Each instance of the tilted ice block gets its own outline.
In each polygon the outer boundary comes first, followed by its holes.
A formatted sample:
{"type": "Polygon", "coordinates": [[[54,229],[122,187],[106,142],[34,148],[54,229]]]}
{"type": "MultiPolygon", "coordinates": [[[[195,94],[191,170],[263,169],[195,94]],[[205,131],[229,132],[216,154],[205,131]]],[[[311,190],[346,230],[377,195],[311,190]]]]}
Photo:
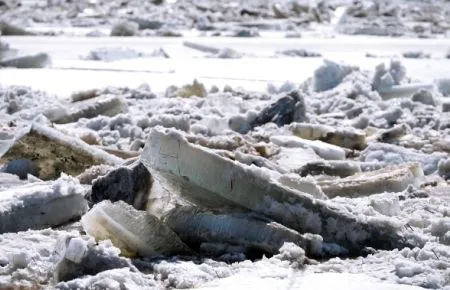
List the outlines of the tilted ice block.
{"type": "Polygon", "coordinates": [[[128,107],[124,99],[119,96],[114,96],[101,96],[74,103],[72,105],[70,109],[66,110],[60,110],[56,111],[48,110],[45,114],[52,122],[60,124],[75,122],[82,118],[92,118],[96,117],[100,115],[109,116],[114,116],[118,114],[128,112],[128,107]]]}
{"type": "Polygon", "coordinates": [[[424,180],[424,173],[419,163],[411,163],[395,166],[390,166],[374,171],[358,173],[354,175],[345,178],[334,180],[320,181],[318,182],[325,194],[330,198],[338,196],[349,197],[367,196],[372,194],[386,192],[400,192],[404,190],[410,185],[415,185],[417,188],[424,180]]]}
{"type": "Polygon", "coordinates": [[[362,130],[358,130],[350,127],[346,128],[335,128],[330,126],[318,124],[302,123],[294,123],[289,126],[289,129],[297,136],[305,139],[312,140],[319,140],[327,143],[332,144],[346,148],[353,149],[361,150],[367,146],[366,141],[365,134],[362,130]]]}
{"type": "Polygon", "coordinates": [[[7,189],[0,192],[0,233],[23,231],[29,229],[40,229],[48,227],[60,225],[85,213],[88,209],[87,202],[84,198],[84,188],[80,185],[76,179],[68,176],[64,176],[55,181],[49,182],[38,182],[7,189]]]}
{"type": "Polygon", "coordinates": [[[364,216],[358,217],[350,213],[345,209],[329,201],[315,199],[308,195],[301,192],[281,185],[273,179],[267,169],[244,165],[237,162],[221,157],[210,150],[197,145],[189,144],[185,137],[178,131],[157,127],[151,131],[141,156],[141,161],[147,168],[159,171],[160,178],[165,178],[166,184],[183,182],[187,186],[173,187],[173,194],[187,196],[195,194],[202,195],[207,199],[221,198],[270,218],[301,233],[311,233],[323,235],[324,242],[337,243],[356,253],[366,246],[378,248],[390,248],[404,246],[404,242],[395,227],[388,222],[380,223],[364,216]]]}
{"type": "Polygon", "coordinates": [[[401,164],[407,162],[419,162],[421,165],[425,174],[427,175],[435,172],[438,168],[438,162],[447,154],[429,154],[423,153],[417,150],[406,148],[399,146],[389,144],[381,143],[371,143],[365,150],[361,152],[360,160],[370,162],[374,161],[385,162],[389,164],[401,164]]]}
{"type": "Polygon", "coordinates": [[[170,227],[184,242],[194,248],[200,247],[202,243],[208,243],[229,244],[242,247],[247,250],[256,250],[275,255],[285,242],[292,242],[301,247],[306,251],[307,255],[317,256],[322,254],[322,238],[318,236],[301,235],[297,232],[282,225],[254,214],[248,213],[222,214],[216,214],[199,210],[194,207],[179,207],[169,212],[163,219],[166,225],[170,227]]]}
{"type": "MultiPolygon", "coordinates": [[[[72,175],[77,175],[81,173],[86,169],[94,165],[105,164],[116,165],[122,163],[124,160],[109,154],[104,151],[91,146],[77,138],[69,136],[53,128],[38,123],[34,123],[20,130],[13,139],[5,140],[0,140],[0,163],[5,163],[20,159],[27,159],[32,161],[37,170],[37,177],[45,180],[58,178],[62,172],[72,175]]],[[[30,172],[19,172],[28,168],[17,168],[18,175],[30,172]]]]}
{"type": "Polygon", "coordinates": [[[86,232],[97,240],[103,240],[110,239],[115,246],[121,250],[122,255],[131,257],[142,256],[152,256],[164,254],[173,254],[186,253],[190,251],[188,247],[182,242],[174,232],[162,223],[159,219],[147,212],[143,211],[139,211],[122,201],[112,203],[108,199],[97,204],[86,214],[82,217],[81,222],[86,232]]]}

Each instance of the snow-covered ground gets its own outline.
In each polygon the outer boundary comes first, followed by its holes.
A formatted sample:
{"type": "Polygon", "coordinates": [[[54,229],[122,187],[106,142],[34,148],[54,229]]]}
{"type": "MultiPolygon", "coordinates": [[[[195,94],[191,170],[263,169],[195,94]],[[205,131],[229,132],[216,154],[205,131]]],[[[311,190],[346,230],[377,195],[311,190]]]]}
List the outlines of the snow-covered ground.
{"type": "MultiPolygon", "coordinates": [[[[448,77],[450,60],[445,57],[450,44],[450,39],[405,39],[346,36],[288,39],[281,33],[273,32],[256,39],[191,36],[180,38],[1,37],[21,54],[49,53],[53,63],[45,69],[0,69],[0,86],[21,85],[48,92],[55,95],[22,94],[18,96],[25,113],[15,115],[22,117],[39,113],[50,107],[75,106],[66,101],[73,92],[88,89],[101,89],[108,86],[136,88],[145,83],[154,93],[163,93],[172,85],[180,87],[196,79],[205,85],[208,91],[212,86],[238,88],[262,92],[256,96],[212,92],[205,100],[198,98],[164,98],[162,94],[155,98],[146,87],[135,94],[145,96],[141,98],[111,88],[113,94],[126,97],[129,111],[114,117],[81,118],[69,124],[55,125],[60,129],[75,135],[86,130],[102,140],[103,145],[128,150],[134,141],[146,138],[149,128],[157,125],[172,126],[209,137],[217,135],[212,147],[234,135],[221,135],[231,118],[239,125],[248,125],[253,110],[260,110],[280,98],[276,93],[264,98],[270,83],[279,86],[287,82],[298,86],[313,75],[326,59],[372,72],[383,61],[388,67],[391,59],[400,59],[409,77],[423,84],[434,84],[436,79],[448,77]],[[161,47],[171,58],[143,57],[106,62],[83,60],[93,49],[124,47],[149,55],[161,47]],[[218,48],[231,48],[244,55],[235,59],[220,59],[182,45],[186,41],[218,48]],[[289,49],[300,49],[320,53],[322,57],[280,57],[277,52],[289,49]],[[432,56],[428,59],[411,59],[402,57],[403,52],[421,51],[432,56]],[[367,53],[376,55],[368,58],[367,53]]],[[[413,197],[417,192],[409,188],[395,193],[383,193],[355,198],[337,197],[332,201],[353,214],[380,220],[381,225],[388,216],[391,222],[415,227],[408,237],[418,244],[412,249],[377,251],[368,256],[351,259],[332,259],[309,265],[297,265],[295,259],[281,255],[252,262],[246,261],[229,264],[208,260],[196,264],[191,261],[171,260],[156,262],[143,259],[132,261],[142,273],[127,263],[111,245],[77,241],[75,249],[95,252],[97,257],[122,266],[126,269],[105,269],[100,273],[85,273],[74,280],[58,284],[59,289],[73,289],[95,285],[101,289],[161,289],[165,287],[215,289],[388,289],[449,288],[450,254],[448,244],[450,201],[447,181],[446,190],[430,190],[424,199],[413,197]]],[[[448,132],[444,122],[448,120],[448,113],[441,108],[448,98],[433,91],[432,105],[410,100],[411,96],[398,100],[384,100],[364,85],[372,81],[356,73],[334,88],[307,98],[308,116],[324,118],[319,121],[337,128],[359,126],[353,119],[343,117],[341,125],[335,125],[341,114],[361,105],[366,110],[362,115],[371,122],[366,133],[372,137],[400,122],[416,129],[400,145],[421,150],[419,154],[372,146],[357,159],[368,163],[382,161],[392,162],[419,161],[424,169],[435,170],[442,156],[431,151],[440,146],[448,150],[448,132]],[[349,97],[354,90],[361,94],[359,99],[349,97]],[[397,107],[401,111],[402,117],[395,117],[397,107]]],[[[4,234],[0,236],[0,289],[17,286],[34,288],[36,281],[43,287],[51,280],[54,265],[62,262],[61,253],[56,253],[57,242],[70,234],[60,227],[60,231],[46,230],[4,234]]],[[[301,146],[282,146],[281,158],[263,166],[298,166],[305,156],[322,159],[321,151],[343,153],[345,159],[349,151],[321,144],[306,149],[301,146]]],[[[261,141],[286,132],[269,126],[254,133],[253,137],[262,136],[261,141]]],[[[72,178],[65,177],[56,182],[42,185],[57,196],[65,178],[73,182],[72,178]]],[[[305,256],[293,249],[285,254],[305,256]]],[[[77,260],[69,253],[69,247],[62,256],[77,260]]],[[[78,230],[81,225],[77,224],[67,226],[78,230]]],[[[2,192],[10,192],[0,184],[2,192]]],[[[432,185],[433,176],[426,180],[432,185]]],[[[78,231],[69,235],[79,237],[78,231]]],[[[56,270],[66,274],[65,268],[56,270]]],[[[244,155],[240,161],[248,161],[244,155]]],[[[439,178],[440,185],[446,182],[439,178]]]]}

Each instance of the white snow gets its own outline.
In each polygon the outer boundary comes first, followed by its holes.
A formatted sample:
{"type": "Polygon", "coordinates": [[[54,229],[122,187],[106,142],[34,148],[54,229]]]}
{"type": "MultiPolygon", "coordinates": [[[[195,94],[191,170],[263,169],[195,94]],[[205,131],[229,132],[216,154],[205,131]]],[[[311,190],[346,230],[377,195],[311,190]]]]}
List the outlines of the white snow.
{"type": "Polygon", "coordinates": [[[155,282],[153,275],[146,275],[139,273],[132,272],[129,268],[118,268],[120,269],[115,269],[104,271],[94,276],[87,275],[80,278],[74,279],[68,282],[61,282],[55,285],[55,289],[65,290],[100,289],[122,290],[123,289],[164,289],[164,287],[155,282]]]}

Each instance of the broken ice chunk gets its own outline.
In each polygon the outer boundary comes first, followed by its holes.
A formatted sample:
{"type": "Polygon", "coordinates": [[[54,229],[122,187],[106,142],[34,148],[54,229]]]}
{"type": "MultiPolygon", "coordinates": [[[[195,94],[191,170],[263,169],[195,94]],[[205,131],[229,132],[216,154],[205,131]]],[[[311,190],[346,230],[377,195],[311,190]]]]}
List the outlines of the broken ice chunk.
{"type": "Polygon", "coordinates": [[[152,178],[150,173],[145,166],[140,163],[136,163],[129,167],[121,167],[111,170],[104,176],[100,177],[93,181],[92,191],[88,199],[94,203],[98,203],[104,200],[109,200],[113,202],[121,200],[132,205],[139,210],[145,210],[148,196],[152,183],[152,178]]]}
{"type": "Polygon", "coordinates": [[[85,190],[76,179],[68,176],[63,176],[57,180],[50,182],[37,182],[7,189],[0,192],[0,233],[21,231],[29,229],[41,229],[47,227],[60,225],[85,213],[88,209],[87,202],[84,198],[85,190]]]}
{"type": "Polygon", "coordinates": [[[426,105],[430,105],[435,106],[436,104],[433,95],[429,90],[424,89],[420,89],[414,93],[411,98],[412,101],[414,102],[418,102],[422,103],[426,105]]]}
{"type": "Polygon", "coordinates": [[[102,48],[97,48],[89,52],[89,54],[84,58],[85,60],[100,61],[110,62],[119,60],[145,57],[147,54],[140,52],[133,49],[122,47],[100,47],[102,48]]]}
{"type": "Polygon", "coordinates": [[[224,214],[218,214],[203,212],[193,207],[180,207],[169,212],[164,218],[164,222],[187,244],[193,247],[197,248],[203,243],[212,243],[229,244],[241,247],[247,251],[259,251],[263,253],[276,254],[285,241],[291,242],[299,246],[305,250],[308,255],[318,256],[322,254],[321,244],[317,245],[316,240],[307,236],[302,236],[297,232],[284,226],[263,217],[246,213],[224,214]]]}
{"type": "Polygon", "coordinates": [[[366,143],[365,134],[362,130],[358,130],[350,127],[336,128],[329,126],[317,124],[303,123],[293,123],[287,127],[297,136],[305,139],[312,140],[319,140],[328,143],[347,148],[360,150],[366,147],[366,143]]]}
{"type": "Polygon", "coordinates": [[[419,50],[420,51],[408,51],[403,53],[402,55],[404,58],[421,59],[429,58],[432,56],[429,54],[424,52],[419,50]]]}
{"type": "MultiPolygon", "coordinates": [[[[15,162],[20,159],[33,160],[32,162],[37,172],[23,172],[24,168],[23,166],[19,168],[19,175],[29,173],[36,174],[41,179],[45,180],[58,178],[62,172],[72,175],[78,175],[86,169],[93,165],[104,164],[109,164],[111,165],[120,164],[123,160],[91,146],[76,138],[68,136],[52,128],[34,122],[33,124],[19,131],[13,139],[0,141],[0,163],[15,162]]],[[[12,167],[16,163],[10,163],[12,167]]]]}
{"type": "Polygon", "coordinates": [[[129,21],[122,21],[114,24],[111,30],[110,35],[111,36],[128,36],[126,37],[138,35],[139,31],[139,26],[137,23],[129,21]]]}
{"type": "Polygon", "coordinates": [[[319,57],[323,56],[319,53],[313,51],[309,51],[304,49],[286,49],[288,50],[279,51],[278,50],[277,55],[281,55],[291,57],[319,57]]]}
{"type": "Polygon", "coordinates": [[[384,162],[390,164],[401,164],[407,162],[419,162],[425,174],[428,175],[436,171],[438,167],[438,163],[445,154],[426,154],[416,150],[402,147],[394,145],[382,143],[371,143],[365,150],[361,152],[360,160],[369,162],[374,161],[384,162]]]}
{"type": "Polygon", "coordinates": [[[26,184],[26,180],[22,180],[16,175],[11,174],[2,172],[2,170],[0,167],[0,190],[11,188],[15,186],[23,185],[26,184]]]}
{"type": "Polygon", "coordinates": [[[41,53],[34,55],[30,55],[18,57],[11,58],[3,60],[0,60],[0,67],[12,67],[21,69],[34,68],[43,68],[51,64],[51,60],[50,56],[46,53],[41,53]]]}
{"type": "Polygon", "coordinates": [[[406,75],[406,69],[399,60],[391,60],[389,67],[387,69],[384,63],[382,63],[376,66],[375,71],[372,82],[372,85],[375,90],[389,89],[395,85],[400,85],[402,81],[406,75]]]}
{"type": "Polygon", "coordinates": [[[279,99],[275,102],[264,108],[250,123],[250,128],[252,129],[255,127],[263,125],[270,122],[277,124],[278,126],[282,126],[291,123],[295,121],[301,122],[307,120],[306,113],[306,107],[304,97],[297,91],[292,91],[285,96],[279,99]]]}
{"type": "Polygon", "coordinates": [[[314,197],[320,199],[328,199],[328,198],[314,179],[310,177],[303,178],[298,176],[298,174],[292,173],[287,173],[289,174],[284,174],[280,176],[277,180],[281,184],[288,187],[298,191],[310,194],[314,197]]]}
{"type": "Polygon", "coordinates": [[[437,79],[435,82],[438,90],[444,97],[448,97],[450,94],[450,79],[446,78],[441,78],[443,79],[437,79]]]}
{"type": "Polygon", "coordinates": [[[327,160],[344,160],[346,157],[346,153],[344,149],[335,145],[330,144],[317,140],[313,141],[294,136],[271,136],[270,141],[280,146],[292,148],[298,147],[305,148],[312,148],[316,154],[323,158],[327,160]]]}
{"type": "Polygon", "coordinates": [[[109,116],[114,116],[118,114],[127,112],[128,108],[126,103],[123,98],[116,96],[101,96],[93,98],[74,103],[69,110],[48,110],[45,114],[51,121],[55,123],[62,124],[74,122],[82,118],[92,118],[96,117],[100,115],[109,116]]]}
{"type": "Polygon", "coordinates": [[[166,91],[165,95],[168,97],[172,98],[177,97],[187,98],[194,97],[206,97],[208,93],[203,83],[201,83],[196,79],[194,79],[192,84],[187,84],[180,88],[176,87],[169,87],[166,91]]]}
{"type": "Polygon", "coordinates": [[[390,143],[397,141],[402,137],[408,134],[411,130],[411,128],[406,124],[400,124],[392,127],[388,129],[382,130],[374,135],[374,138],[377,142],[390,143]]]}
{"type": "Polygon", "coordinates": [[[384,100],[395,98],[408,97],[412,94],[418,90],[424,89],[425,90],[433,90],[433,84],[425,83],[409,83],[411,84],[406,84],[380,87],[377,91],[384,100]]]}
{"type": "Polygon", "coordinates": [[[443,159],[439,161],[438,166],[438,171],[440,176],[445,179],[448,180],[450,179],[450,158],[446,158],[448,159],[443,159]]]}
{"type": "Polygon", "coordinates": [[[16,56],[18,52],[18,50],[16,49],[11,49],[8,43],[0,42],[0,60],[11,58],[16,56]]]}
{"type": "Polygon", "coordinates": [[[399,214],[400,212],[400,207],[399,200],[398,196],[393,195],[385,196],[378,196],[375,198],[371,199],[370,204],[375,210],[384,215],[389,216],[395,216],[399,214]]]}
{"type": "Polygon", "coordinates": [[[84,172],[77,176],[77,179],[81,182],[79,183],[84,184],[91,185],[94,180],[99,177],[102,176],[106,175],[109,171],[113,169],[114,167],[107,165],[95,165],[84,171],[84,172]]]}
{"type": "Polygon", "coordinates": [[[348,160],[342,161],[320,160],[318,161],[312,161],[296,169],[295,172],[301,176],[316,175],[320,175],[324,174],[328,175],[333,176],[345,177],[353,175],[362,171],[359,163],[352,161],[348,160]]]}
{"type": "Polygon", "coordinates": [[[3,172],[16,175],[21,179],[23,180],[27,178],[28,174],[33,174],[31,175],[37,176],[38,175],[38,171],[35,164],[32,160],[28,159],[15,159],[17,160],[12,160],[0,167],[0,172],[3,172]]]}
{"type": "Polygon", "coordinates": [[[321,160],[319,156],[313,149],[308,147],[306,148],[297,147],[293,148],[284,147],[280,147],[279,152],[275,155],[269,158],[284,169],[288,171],[293,171],[303,166],[310,161],[321,160]]]}
{"type": "Polygon", "coordinates": [[[185,46],[189,48],[201,51],[206,53],[210,53],[215,54],[219,53],[220,49],[213,47],[205,45],[192,42],[188,41],[184,41],[183,44],[183,46],[185,46]]]}
{"type": "MultiPolygon", "coordinates": [[[[19,36],[32,35],[36,35],[35,33],[24,29],[24,28],[18,26],[8,22],[2,20],[1,22],[0,20],[0,35],[7,36],[19,36]]],[[[6,1],[6,5],[8,6],[8,1],[6,1]]]]}
{"type": "Polygon", "coordinates": [[[127,268],[137,273],[137,269],[132,265],[130,260],[119,256],[119,250],[107,242],[96,243],[93,238],[82,236],[75,236],[71,234],[67,235],[59,239],[56,244],[53,258],[56,262],[55,269],[53,275],[55,282],[68,281],[89,274],[94,275],[103,271],[118,268],[127,268]]]}
{"type": "Polygon", "coordinates": [[[390,192],[400,192],[404,190],[411,184],[417,187],[423,182],[423,172],[419,163],[413,163],[409,164],[396,166],[389,166],[385,168],[374,171],[359,173],[342,179],[322,181],[318,182],[322,189],[328,197],[332,198],[337,196],[356,197],[370,195],[375,193],[390,192]]]}
{"type": "Polygon", "coordinates": [[[87,241],[84,240],[80,238],[71,238],[69,242],[65,251],[64,258],[75,263],[80,263],[82,260],[86,255],[88,250],[88,246],[87,241]]]}
{"type": "Polygon", "coordinates": [[[153,256],[157,255],[186,253],[190,251],[188,247],[178,238],[176,234],[165,225],[156,217],[144,211],[139,211],[122,201],[112,203],[108,199],[97,204],[86,214],[82,217],[81,222],[86,232],[98,240],[103,240],[110,239],[114,245],[121,250],[122,255],[131,257],[144,256],[153,256]]]}
{"type": "Polygon", "coordinates": [[[273,178],[273,172],[267,169],[249,166],[221,157],[209,149],[189,143],[179,131],[157,127],[152,129],[141,156],[141,162],[150,170],[157,171],[151,176],[158,176],[158,182],[162,182],[171,189],[171,194],[185,197],[194,195],[202,196],[206,199],[224,199],[238,206],[254,211],[301,233],[312,233],[322,235],[326,243],[335,243],[347,248],[350,252],[359,253],[362,248],[369,246],[377,248],[388,248],[404,246],[405,242],[393,224],[387,223],[379,223],[357,217],[341,207],[331,202],[313,198],[309,195],[282,185],[273,178]],[[179,186],[171,186],[171,184],[182,184],[179,186]]]}
{"type": "Polygon", "coordinates": [[[189,132],[190,128],[190,120],[188,115],[183,115],[163,114],[159,114],[157,115],[145,120],[146,121],[140,121],[142,122],[140,127],[153,127],[159,125],[160,125],[167,128],[174,128],[188,132],[189,132]]]}
{"type": "Polygon", "coordinates": [[[315,92],[320,92],[330,90],[334,88],[340,84],[344,78],[346,76],[352,72],[353,68],[348,66],[341,65],[332,61],[325,59],[324,64],[320,67],[314,72],[313,81],[313,88],[315,92]]]}

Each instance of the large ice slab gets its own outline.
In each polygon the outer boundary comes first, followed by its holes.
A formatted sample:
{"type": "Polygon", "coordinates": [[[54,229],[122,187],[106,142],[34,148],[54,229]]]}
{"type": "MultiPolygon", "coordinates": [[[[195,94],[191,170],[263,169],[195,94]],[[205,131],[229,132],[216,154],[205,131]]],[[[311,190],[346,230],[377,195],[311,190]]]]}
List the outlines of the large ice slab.
{"type": "Polygon", "coordinates": [[[283,186],[274,180],[268,170],[251,166],[247,166],[235,161],[229,160],[221,157],[210,150],[189,143],[179,131],[167,129],[154,128],[151,132],[141,156],[141,162],[150,169],[156,170],[163,173],[167,176],[166,181],[169,185],[173,180],[183,180],[189,187],[179,187],[178,195],[190,195],[192,191],[199,192],[209,198],[217,196],[230,201],[235,204],[266,216],[301,233],[313,233],[322,235],[325,242],[337,243],[352,251],[358,251],[367,246],[378,248],[390,248],[404,246],[404,242],[395,227],[387,222],[379,223],[366,218],[356,216],[333,203],[313,198],[305,193],[283,186]]]}
{"type": "Polygon", "coordinates": [[[68,176],[63,176],[57,180],[49,182],[38,182],[7,189],[0,192],[0,233],[21,231],[29,229],[40,229],[48,227],[60,225],[84,214],[88,210],[87,202],[84,198],[85,191],[76,179],[68,176]]]}
{"type": "Polygon", "coordinates": [[[58,178],[62,172],[72,175],[77,175],[93,165],[105,164],[116,165],[122,163],[123,159],[119,158],[104,151],[91,146],[77,138],[69,136],[53,128],[37,123],[34,123],[22,129],[16,134],[14,138],[6,140],[0,140],[0,163],[5,163],[20,159],[27,159],[32,161],[38,172],[37,177],[45,180],[58,178]]]}

